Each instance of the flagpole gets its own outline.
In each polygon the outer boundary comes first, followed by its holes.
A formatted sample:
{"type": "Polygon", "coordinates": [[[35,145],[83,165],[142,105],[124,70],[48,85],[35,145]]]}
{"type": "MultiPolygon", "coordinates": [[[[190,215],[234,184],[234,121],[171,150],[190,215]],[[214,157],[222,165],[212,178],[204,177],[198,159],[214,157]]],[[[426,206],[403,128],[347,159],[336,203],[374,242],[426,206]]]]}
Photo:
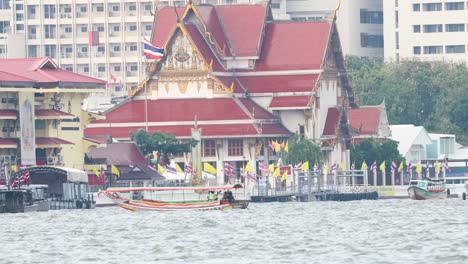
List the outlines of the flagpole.
{"type": "MultiPolygon", "coordinates": [[[[145,100],[145,124],[146,132],[149,133],[148,126],[148,117],[147,100],[147,81],[145,76],[144,80],[145,100]]],[[[146,55],[145,58],[145,66],[148,67],[146,55]]],[[[148,71],[149,70],[145,69],[145,74],[146,76],[148,72],[148,71]]]]}

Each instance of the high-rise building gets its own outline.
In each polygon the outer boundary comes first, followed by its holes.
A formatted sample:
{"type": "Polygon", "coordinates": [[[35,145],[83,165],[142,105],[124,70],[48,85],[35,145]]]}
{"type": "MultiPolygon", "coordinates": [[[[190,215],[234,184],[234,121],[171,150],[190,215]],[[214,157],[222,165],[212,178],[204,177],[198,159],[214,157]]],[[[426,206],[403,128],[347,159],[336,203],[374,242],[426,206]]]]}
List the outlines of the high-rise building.
{"type": "Polygon", "coordinates": [[[443,0],[427,0],[423,1],[417,0],[410,0],[400,1],[397,0],[393,1],[384,1],[384,8],[385,18],[384,22],[385,44],[385,58],[390,60],[409,59],[416,59],[429,61],[440,60],[468,61],[468,54],[467,50],[468,40],[468,3],[465,1],[443,0]]]}

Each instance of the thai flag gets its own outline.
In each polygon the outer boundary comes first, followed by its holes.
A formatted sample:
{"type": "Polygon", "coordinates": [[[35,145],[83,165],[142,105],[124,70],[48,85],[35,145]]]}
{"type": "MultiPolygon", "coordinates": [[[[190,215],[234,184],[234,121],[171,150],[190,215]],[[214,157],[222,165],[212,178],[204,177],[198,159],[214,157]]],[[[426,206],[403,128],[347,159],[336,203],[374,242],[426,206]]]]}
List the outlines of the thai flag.
{"type": "Polygon", "coordinates": [[[247,175],[247,179],[251,181],[256,183],[258,182],[255,176],[253,175],[249,172],[247,172],[246,175],[247,175]]]}
{"type": "Polygon", "coordinates": [[[224,168],[225,172],[229,177],[233,177],[234,175],[234,168],[229,162],[225,162],[224,164],[224,168]]]}
{"type": "Polygon", "coordinates": [[[412,171],[412,165],[410,161],[409,164],[407,166],[407,171],[410,172],[412,171]]]}
{"type": "Polygon", "coordinates": [[[269,170],[268,165],[263,162],[259,162],[259,167],[260,171],[265,172],[267,172],[268,174],[269,170]]]}
{"type": "Polygon", "coordinates": [[[377,165],[375,160],[371,165],[370,169],[372,170],[376,170],[377,169],[377,165]]]}
{"type": "Polygon", "coordinates": [[[355,162],[353,162],[350,169],[353,170],[355,170],[355,162]]]}
{"type": "Polygon", "coordinates": [[[397,169],[397,165],[395,161],[392,161],[391,168],[391,172],[394,173],[395,173],[397,169]]]}
{"type": "Polygon", "coordinates": [[[331,167],[331,171],[333,171],[337,170],[337,165],[335,162],[331,167]]]}
{"type": "Polygon", "coordinates": [[[430,164],[427,160],[426,167],[426,177],[428,177],[429,179],[430,175],[430,164]]]}
{"type": "Polygon", "coordinates": [[[294,169],[294,171],[301,171],[302,169],[302,162],[297,162],[299,163],[295,164],[294,169]]]}
{"type": "Polygon", "coordinates": [[[164,55],[164,49],[162,48],[157,47],[151,44],[148,40],[144,39],[143,41],[144,45],[144,54],[147,58],[154,59],[158,60],[158,61],[162,59],[164,55]]]}
{"type": "Polygon", "coordinates": [[[188,174],[192,175],[194,171],[193,170],[192,164],[190,163],[186,163],[184,167],[184,171],[187,175],[188,174]]]}
{"type": "Polygon", "coordinates": [[[445,169],[446,171],[450,171],[449,164],[448,165],[448,160],[445,160],[445,169]]]}

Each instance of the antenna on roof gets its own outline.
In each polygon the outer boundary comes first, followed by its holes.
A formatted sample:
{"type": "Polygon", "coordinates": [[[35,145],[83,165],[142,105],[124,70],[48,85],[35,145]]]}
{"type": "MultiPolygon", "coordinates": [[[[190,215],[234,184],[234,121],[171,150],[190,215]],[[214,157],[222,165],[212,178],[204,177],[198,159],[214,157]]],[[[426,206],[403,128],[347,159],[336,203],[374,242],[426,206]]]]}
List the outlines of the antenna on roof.
{"type": "Polygon", "coordinates": [[[177,10],[175,2],[173,4],[174,10],[176,14],[177,19],[177,23],[180,23],[180,18],[178,13],[177,10]]]}

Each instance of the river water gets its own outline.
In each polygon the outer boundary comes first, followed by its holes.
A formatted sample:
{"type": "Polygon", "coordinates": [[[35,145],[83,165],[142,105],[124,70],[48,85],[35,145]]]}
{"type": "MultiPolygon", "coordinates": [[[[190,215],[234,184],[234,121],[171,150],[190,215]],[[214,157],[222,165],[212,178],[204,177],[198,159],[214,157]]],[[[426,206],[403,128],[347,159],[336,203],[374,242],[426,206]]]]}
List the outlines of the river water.
{"type": "Polygon", "coordinates": [[[468,263],[468,203],[459,198],[435,201],[389,200],[340,202],[282,203],[251,204],[247,210],[210,211],[198,212],[132,212],[116,207],[98,208],[94,210],[67,210],[20,214],[0,214],[0,263],[296,263],[468,263]]]}

